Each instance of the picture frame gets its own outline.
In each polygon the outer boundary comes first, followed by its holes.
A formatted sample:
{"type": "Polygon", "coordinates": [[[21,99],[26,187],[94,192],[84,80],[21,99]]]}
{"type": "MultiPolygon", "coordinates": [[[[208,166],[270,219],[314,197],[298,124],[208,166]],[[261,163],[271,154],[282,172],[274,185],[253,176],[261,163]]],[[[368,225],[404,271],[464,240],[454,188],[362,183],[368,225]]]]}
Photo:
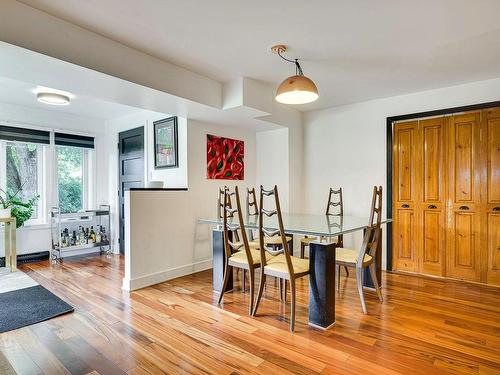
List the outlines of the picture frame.
{"type": "Polygon", "coordinates": [[[179,164],[178,155],[178,125],[177,116],[171,117],[153,122],[154,132],[154,139],[155,169],[178,168],[179,164]]]}
{"type": "Polygon", "coordinates": [[[207,134],[206,144],[207,166],[207,179],[230,180],[244,180],[244,173],[245,169],[244,158],[244,141],[210,134],[207,134]]]}

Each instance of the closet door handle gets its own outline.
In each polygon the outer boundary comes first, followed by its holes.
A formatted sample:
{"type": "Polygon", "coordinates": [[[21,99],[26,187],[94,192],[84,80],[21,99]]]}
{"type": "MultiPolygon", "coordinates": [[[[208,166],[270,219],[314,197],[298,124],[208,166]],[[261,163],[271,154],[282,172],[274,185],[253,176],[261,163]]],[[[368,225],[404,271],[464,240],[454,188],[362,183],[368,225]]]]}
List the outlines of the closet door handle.
{"type": "Polygon", "coordinates": [[[467,206],[460,206],[459,209],[462,210],[469,210],[469,207],[467,206]]]}
{"type": "Polygon", "coordinates": [[[428,208],[431,209],[435,209],[438,207],[435,205],[429,205],[428,208]]]}
{"type": "Polygon", "coordinates": [[[500,211],[500,207],[495,207],[494,206],[493,211],[500,211]]]}
{"type": "Polygon", "coordinates": [[[404,208],[408,208],[411,207],[407,204],[404,204],[400,207],[404,208]]]}

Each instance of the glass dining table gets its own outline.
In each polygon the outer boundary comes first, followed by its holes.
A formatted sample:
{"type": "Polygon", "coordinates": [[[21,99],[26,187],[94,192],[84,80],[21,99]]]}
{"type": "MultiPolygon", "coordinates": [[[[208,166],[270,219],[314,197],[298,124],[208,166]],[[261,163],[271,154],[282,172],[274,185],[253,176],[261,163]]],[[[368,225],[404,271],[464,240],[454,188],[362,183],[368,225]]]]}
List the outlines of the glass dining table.
{"type": "MultiPolygon", "coordinates": [[[[318,328],[327,329],[335,324],[335,267],[335,243],[328,241],[320,241],[320,238],[331,238],[340,235],[365,230],[368,226],[368,217],[343,216],[283,213],[282,216],[285,233],[292,235],[299,235],[316,236],[317,240],[310,243],[309,256],[310,264],[309,287],[309,324],[318,328]]],[[[216,292],[220,292],[222,288],[225,263],[225,256],[223,241],[222,219],[212,218],[202,218],[198,220],[200,224],[209,224],[214,225],[212,232],[213,262],[213,287],[216,292]]],[[[258,215],[245,215],[244,219],[245,229],[258,229],[258,215]]],[[[381,243],[379,243],[375,260],[378,281],[381,286],[381,243]]],[[[269,229],[278,229],[277,215],[270,217],[265,217],[264,226],[269,229]]],[[[374,288],[369,272],[364,273],[364,284],[366,288],[374,288]]],[[[232,290],[232,276],[226,290],[232,290]]],[[[392,221],[392,219],[383,219],[382,225],[392,221]]],[[[237,218],[231,218],[230,222],[236,223],[237,218]]]]}

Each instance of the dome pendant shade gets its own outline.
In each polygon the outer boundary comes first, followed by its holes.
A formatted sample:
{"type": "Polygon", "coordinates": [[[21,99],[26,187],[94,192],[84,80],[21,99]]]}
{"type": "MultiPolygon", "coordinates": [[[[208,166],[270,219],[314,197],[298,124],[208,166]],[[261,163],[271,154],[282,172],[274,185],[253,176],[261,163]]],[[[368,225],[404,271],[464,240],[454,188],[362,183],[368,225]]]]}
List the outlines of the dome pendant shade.
{"type": "Polygon", "coordinates": [[[284,80],[278,87],[275,98],[279,102],[285,104],[303,104],[310,103],[316,100],[319,96],[317,87],[312,80],[303,75],[294,75],[284,80]]]}

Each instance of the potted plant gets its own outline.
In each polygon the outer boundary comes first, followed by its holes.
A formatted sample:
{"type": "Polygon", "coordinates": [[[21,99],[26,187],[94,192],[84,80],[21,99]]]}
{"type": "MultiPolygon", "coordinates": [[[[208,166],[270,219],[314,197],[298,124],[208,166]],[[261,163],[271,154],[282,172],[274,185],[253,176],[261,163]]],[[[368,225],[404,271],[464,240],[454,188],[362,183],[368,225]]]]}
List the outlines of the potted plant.
{"type": "Polygon", "coordinates": [[[0,218],[5,218],[16,217],[16,227],[18,228],[24,225],[25,222],[33,215],[34,207],[39,198],[39,195],[31,198],[26,201],[22,201],[22,200],[18,198],[18,194],[22,191],[22,187],[14,194],[9,194],[4,190],[0,188],[0,218]]]}
{"type": "MultiPolygon", "coordinates": [[[[6,191],[0,188],[0,218],[10,218],[11,216],[12,201],[10,196],[8,195],[6,191]]],[[[16,195],[21,191],[19,189],[16,195]]],[[[15,198],[15,195],[12,197],[15,198]]]]}

